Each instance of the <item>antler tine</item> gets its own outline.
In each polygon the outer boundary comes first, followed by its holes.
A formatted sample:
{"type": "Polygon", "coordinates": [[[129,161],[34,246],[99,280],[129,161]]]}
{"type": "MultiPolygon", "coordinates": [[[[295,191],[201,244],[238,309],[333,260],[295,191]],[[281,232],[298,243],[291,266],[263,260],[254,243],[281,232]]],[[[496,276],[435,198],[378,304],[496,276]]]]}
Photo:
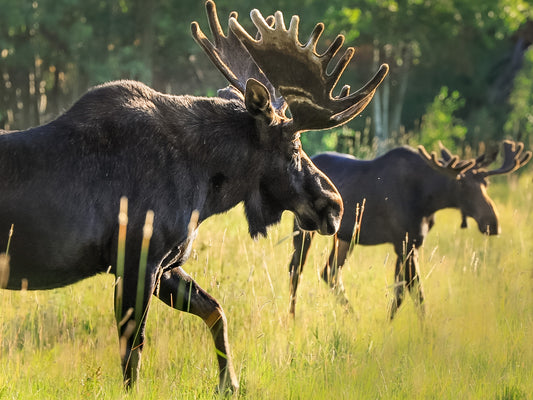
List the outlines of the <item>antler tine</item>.
{"type": "MultiPolygon", "coordinates": [[[[270,15],[264,19],[269,27],[273,27],[275,22],[275,18],[273,15],[270,15]]],[[[260,40],[261,36],[259,30],[256,35],[256,40],[260,40]]]]}
{"type": "MultiPolygon", "coordinates": [[[[216,9],[216,6],[214,2],[206,2],[206,8],[207,14],[210,30],[212,32],[214,41],[216,47],[220,46],[221,39],[225,37],[223,30],[220,24],[216,9]]],[[[238,18],[238,14],[235,10],[230,13],[230,18],[238,18]]]]}
{"type": "Polygon", "coordinates": [[[325,28],[324,24],[320,22],[316,24],[305,47],[309,50],[315,52],[316,52],[316,46],[325,28]]]}
{"type": "Polygon", "coordinates": [[[339,94],[338,98],[340,98],[348,96],[350,91],[350,86],[348,85],[344,85],[339,94]]]}
{"type": "Polygon", "coordinates": [[[436,152],[432,151],[430,155],[423,145],[419,145],[418,148],[419,153],[426,162],[434,169],[449,176],[459,179],[461,175],[473,167],[475,163],[475,160],[460,160],[458,155],[453,155],[448,151],[449,158],[444,160],[438,160],[436,152]]]}
{"type": "Polygon", "coordinates": [[[499,148],[495,146],[490,146],[490,149],[484,152],[476,158],[476,162],[475,169],[483,169],[487,167],[493,162],[494,162],[499,152],[499,148]]]}
{"type": "Polygon", "coordinates": [[[446,161],[453,157],[452,153],[443,145],[443,144],[439,139],[439,142],[438,142],[441,153],[442,158],[446,161]]]}
{"type": "MultiPolygon", "coordinates": [[[[224,34],[218,19],[215,3],[211,1],[207,1],[205,5],[210,29],[213,36],[215,45],[209,40],[200,28],[198,22],[194,21],[191,24],[191,32],[194,38],[211,60],[223,74],[230,83],[236,87],[242,92],[242,86],[237,77],[229,67],[225,61],[221,53],[223,50],[219,48],[225,44],[228,39],[224,34]]],[[[233,16],[236,17],[236,12],[233,16]]]]}
{"type": "MultiPolygon", "coordinates": [[[[215,3],[211,0],[207,0],[205,6],[208,20],[213,39],[214,45],[205,35],[200,28],[198,22],[195,21],[191,23],[191,31],[194,38],[210,59],[232,85],[244,95],[247,79],[253,78],[264,84],[270,92],[273,105],[277,110],[284,110],[287,106],[282,98],[276,96],[274,88],[269,80],[256,64],[248,51],[241,42],[235,35],[231,29],[227,29],[229,34],[225,35],[220,24],[215,3]]],[[[237,20],[238,14],[234,11],[230,13],[229,20],[237,20]]]]}
{"type": "Polygon", "coordinates": [[[296,131],[325,129],[340,125],[350,120],[363,110],[370,101],[376,89],[388,72],[388,67],[385,63],[376,74],[362,89],[350,94],[348,87],[343,88],[339,96],[332,97],[332,92],[340,77],[353,56],[354,48],[348,48],[331,73],[327,73],[327,68],[332,59],[343,45],[344,37],[340,34],[322,55],[316,53],[316,46],[325,26],[321,23],[316,25],[307,43],[303,46],[298,39],[298,16],[292,17],[289,29],[285,25],[282,12],[275,12],[275,23],[273,27],[269,26],[258,10],[252,10],[250,17],[260,33],[259,40],[253,39],[235,19],[230,19],[230,28],[246,48],[256,63],[283,97],[289,106],[293,121],[287,124],[287,129],[296,131]]]}
{"type": "Polygon", "coordinates": [[[503,149],[504,159],[501,167],[497,169],[489,171],[483,171],[484,176],[490,176],[502,174],[510,173],[515,171],[526,164],[531,159],[532,155],[531,151],[527,151],[522,154],[525,145],[521,142],[516,142],[509,140],[505,140],[503,143],[503,149]]]}
{"type": "Polygon", "coordinates": [[[519,166],[519,168],[523,167],[524,165],[530,161],[533,155],[533,153],[530,151],[526,151],[526,153],[524,153],[520,159],[519,166]]]}
{"type": "MultiPolygon", "coordinates": [[[[325,67],[327,67],[327,66],[331,60],[338,52],[342,47],[344,43],[345,39],[343,35],[338,35],[335,39],[330,45],[326,51],[320,56],[325,67]]],[[[348,47],[346,51],[348,52],[349,51],[353,52],[354,51],[353,47],[348,47]]]]}
{"type": "Polygon", "coordinates": [[[517,169],[525,165],[532,157],[532,152],[530,151],[526,151],[526,152],[522,154],[523,148],[524,150],[524,145],[521,141],[515,144],[517,148],[516,151],[516,158],[518,162],[518,167],[517,169]]]}
{"type": "MultiPolygon", "coordinates": [[[[280,11],[276,11],[274,15],[275,19],[275,24],[280,26],[281,29],[286,30],[286,29],[282,13],[280,11]]],[[[298,22],[297,20],[297,22],[296,25],[298,22]]],[[[260,13],[259,14],[260,16],[260,13]]]]}
{"type": "MultiPolygon", "coordinates": [[[[353,57],[355,53],[355,49],[351,47],[348,47],[341,58],[337,63],[330,75],[328,84],[333,88],[337,83],[345,69],[353,57]]],[[[341,47],[332,50],[335,54],[332,53],[332,59],[341,47]]],[[[344,42],[344,37],[341,41],[344,42]]],[[[331,60],[331,58],[328,62],[328,65],[331,60]]]]}

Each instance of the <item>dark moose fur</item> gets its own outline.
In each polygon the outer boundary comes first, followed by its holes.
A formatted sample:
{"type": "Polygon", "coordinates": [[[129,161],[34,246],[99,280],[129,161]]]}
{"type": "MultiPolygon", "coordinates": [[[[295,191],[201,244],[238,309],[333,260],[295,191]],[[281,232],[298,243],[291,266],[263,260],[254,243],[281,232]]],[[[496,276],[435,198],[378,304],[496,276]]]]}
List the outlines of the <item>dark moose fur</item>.
{"type": "MultiPolygon", "coordinates": [[[[328,260],[321,274],[322,278],[334,289],[340,302],[351,309],[345,296],[340,271],[355,244],[370,245],[391,243],[397,256],[395,271],[395,294],[390,306],[389,315],[392,320],[403,299],[405,285],[422,313],[424,297],[419,278],[418,250],[434,223],[434,214],[442,208],[459,208],[463,216],[463,228],[467,217],[471,217],[477,222],[480,232],[492,235],[500,233],[497,211],[493,202],[486,193],[487,175],[511,172],[526,164],[531,157],[531,152],[522,153],[522,143],[515,151],[514,142],[506,141],[504,145],[506,159],[503,168],[488,172],[484,168],[494,160],[498,152],[482,154],[471,168],[458,177],[435,169],[415,151],[407,147],[396,148],[373,160],[367,161],[359,160],[349,155],[334,153],[325,153],[314,156],[312,160],[335,184],[343,199],[344,213],[328,260]],[[354,233],[355,219],[360,218],[360,228],[354,233]]],[[[290,313],[295,315],[296,291],[312,238],[314,233],[301,231],[295,222],[294,250],[289,267],[291,284],[290,313]]],[[[443,147],[442,154],[447,161],[450,157],[450,153],[443,147]]]]}
{"type": "MultiPolygon", "coordinates": [[[[305,120],[306,106],[316,106],[325,112],[320,128],[337,126],[356,116],[368,103],[388,70],[384,65],[373,80],[358,92],[349,96],[349,87],[344,88],[341,95],[332,99],[330,91],[354,53],[352,48],[338,65],[333,75],[325,78],[324,107],[293,94],[288,104],[280,96],[273,101],[274,87],[255,64],[282,51],[286,61],[303,54],[289,49],[298,45],[293,34],[285,29],[281,12],[276,13],[275,40],[284,40],[283,49],[275,44],[253,58],[247,52],[257,48],[236,20],[236,14],[231,14],[230,24],[239,34],[239,38],[230,30],[227,37],[222,34],[213,1],[207,1],[206,8],[216,49],[194,22],[191,27],[193,36],[234,86],[220,92],[226,98],[207,98],[161,94],[138,82],[122,81],[105,84],[92,89],[63,114],[48,124],[24,131],[2,132],[0,138],[0,249],[6,249],[9,229],[14,225],[10,248],[8,289],[46,289],[60,287],[108,270],[116,274],[119,202],[124,195],[128,200],[128,221],[125,248],[125,270],[122,282],[123,297],[116,296],[115,305],[123,303],[116,311],[119,335],[127,339],[121,355],[125,383],[129,387],[137,378],[143,344],[147,309],[152,293],[171,307],[200,316],[207,325],[214,339],[219,367],[219,390],[237,390],[238,384],[229,350],[226,318],[220,304],[200,287],[181,267],[187,259],[200,222],[214,214],[223,212],[243,201],[251,236],[265,235],[269,226],[279,221],[283,210],[292,210],[302,227],[330,235],[337,231],[342,213],[342,200],[329,179],[316,168],[301,148],[300,132],[314,128],[305,120]],[[153,210],[155,218],[148,256],[146,275],[138,277],[140,253],[145,217],[148,210],[153,210]],[[138,281],[144,282],[143,312],[134,311],[138,281]],[[285,115],[286,108],[301,103],[296,123],[285,115]],[[190,219],[197,211],[199,220],[190,219]],[[135,314],[143,316],[135,323],[135,314]],[[131,331],[132,322],[137,335],[131,331]]],[[[313,45],[305,53],[307,59],[325,68],[342,44],[340,35],[326,57],[319,58],[313,45]]],[[[273,31],[255,9],[251,14],[263,38],[273,31]]],[[[291,90],[299,90],[299,86],[290,86],[281,71],[271,70],[271,76],[291,90]]],[[[316,43],[324,26],[318,23],[312,38],[316,43]]]]}
{"type": "MultiPolygon", "coordinates": [[[[188,226],[193,210],[199,210],[199,223],[211,215],[225,211],[243,200],[252,237],[266,233],[267,226],[278,222],[284,209],[294,210],[293,204],[306,196],[324,201],[324,218],[338,218],[342,209],[335,188],[302,154],[304,166],[300,172],[289,167],[292,148],[276,148],[283,144],[277,131],[262,127],[247,111],[242,102],[161,94],[138,82],[123,81],[107,84],[93,89],[81,98],[71,109],[49,124],[25,131],[4,133],[0,137],[0,216],[1,248],[6,249],[9,228],[14,223],[14,234],[11,241],[8,289],[20,289],[22,280],[27,279],[27,289],[47,289],[63,286],[111,269],[114,274],[117,253],[118,209],[120,196],[127,196],[129,205],[123,308],[122,315],[135,304],[138,265],[145,215],[148,209],[154,210],[155,220],[149,255],[144,307],[154,289],[159,268],[166,270],[161,279],[159,297],[168,304],[174,304],[207,320],[213,311],[221,318],[217,323],[226,325],[220,306],[180,268],[188,256],[187,248],[194,237],[188,237],[188,226]],[[180,284],[189,288],[177,293],[180,284]]],[[[221,343],[216,344],[223,353],[228,351],[221,343]]],[[[135,372],[125,370],[128,380],[135,372]]]]}

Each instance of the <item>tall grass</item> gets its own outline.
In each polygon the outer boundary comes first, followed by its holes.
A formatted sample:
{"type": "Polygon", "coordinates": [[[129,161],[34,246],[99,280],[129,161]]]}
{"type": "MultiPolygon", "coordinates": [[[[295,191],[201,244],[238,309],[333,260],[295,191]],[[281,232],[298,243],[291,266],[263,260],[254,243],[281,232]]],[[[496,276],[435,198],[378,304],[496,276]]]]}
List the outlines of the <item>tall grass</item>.
{"type": "MultiPolygon", "coordinates": [[[[291,214],[285,214],[280,226],[270,230],[269,238],[250,241],[241,207],[205,221],[200,228],[191,259],[184,267],[198,283],[221,302],[228,318],[233,357],[241,385],[239,397],[253,399],[427,399],[530,399],[533,392],[533,345],[533,278],[531,261],[533,254],[532,176],[523,174],[519,180],[496,178],[488,190],[498,206],[502,228],[500,237],[483,237],[471,220],[468,229],[460,229],[461,216],[457,210],[440,211],[420,255],[421,279],[425,289],[427,311],[424,323],[420,322],[410,298],[405,301],[392,324],[387,321],[387,306],[393,293],[395,256],[391,245],[355,247],[342,272],[346,294],[355,311],[347,315],[318,275],[329,253],[332,238],[315,238],[300,284],[295,322],[288,317],[289,291],[288,263],[291,252],[291,214]]],[[[169,398],[212,399],[218,373],[211,336],[201,319],[171,309],[157,300],[152,302],[147,325],[147,337],[140,379],[135,390],[123,392],[113,305],[114,278],[104,274],[66,288],[43,292],[21,292],[0,291],[0,399],[81,399],[152,399],[169,398]]]]}

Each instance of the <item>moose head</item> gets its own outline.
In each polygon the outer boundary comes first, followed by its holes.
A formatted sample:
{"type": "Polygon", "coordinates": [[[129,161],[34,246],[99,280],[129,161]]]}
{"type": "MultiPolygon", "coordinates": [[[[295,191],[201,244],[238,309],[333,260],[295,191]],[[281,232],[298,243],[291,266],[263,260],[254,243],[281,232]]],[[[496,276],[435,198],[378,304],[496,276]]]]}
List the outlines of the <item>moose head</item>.
{"type": "Polygon", "coordinates": [[[220,25],[214,1],[206,1],[206,9],[213,41],[209,40],[195,21],[191,24],[192,35],[209,57],[230,83],[229,87],[219,90],[220,97],[240,102],[254,119],[257,146],[260,150],[257,159],[257,170],[264,171],[261,175],[252,174],[255,189],[249,193],[244,203],[250,234],[254,236],[266,234],[266,227],[279,221],[283,210],[288,209],[294,213],[303,230],[317,230],[324,235],[337,232],[342,214],[342,201],[335,187],[325,175],[316,168],[302,149],[300,138],[300,132],[331,128],[346,123],[362,111],[372,98],[376,89],[388,72],[388,66],[383,64],[375,76],[362,88],[351,95],[349,86],[344,86],[337,97],[331,93],[354,54],[354,48],[348,48],[330,73],[326,69],[343,44],[345,38],[340,34],[323,54],[316,53],[316,45],[324,29],[323,23],[317,24],[306,44],[302,45],[298,38],[299,16],[293,16],[289,28],[285,27],[283,16],[279,11],[265,20],[258,10],[252,10],[250,17],[258,30],[255,40],[238,23],[236,11],[230,14],[228,32],[226,36],[220,25]]]}
{"type": "Polygon", "coordinates": [[[491,176],[512,173],[525,165],[532,157],[531,151],[523,152],[524,147],[523,143],[506,140],[502,143],[503,151],[503,162],[499,168],[492,170],[486,169],[496,159],[498,151],[485,152],[474,160],[461,160],[440,143],[441,160],[437,160],[436,153],[428,154],[421,145],[418,150],[422,156],[433,167],[451,174],[457,177],[457,190],[454,189],[455,203],[461,211],[462,217],[462,227],[466,227],[467,217],[471,217],[477,222],[480,232],[490,235],[500,234],[501,229],[499,225],[498,214],[494,203],[487,193],[488,177],[491,176]]]}

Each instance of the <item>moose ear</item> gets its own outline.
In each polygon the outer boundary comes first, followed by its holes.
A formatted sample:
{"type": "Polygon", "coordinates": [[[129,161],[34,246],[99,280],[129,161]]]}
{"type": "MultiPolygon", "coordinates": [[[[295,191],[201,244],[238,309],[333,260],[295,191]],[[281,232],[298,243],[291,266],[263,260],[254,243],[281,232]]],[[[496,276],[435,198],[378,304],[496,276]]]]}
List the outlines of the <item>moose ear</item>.
{"type": "Polygon", "coordinates": [[[271,104],[270,94],[265,86],[257,80],[251,78],[246,81],[245,96],[245,105],[248,112],[256,118],[262,119],[265,123],[270,124],[275,117],[275,113],[271,104]]]}

